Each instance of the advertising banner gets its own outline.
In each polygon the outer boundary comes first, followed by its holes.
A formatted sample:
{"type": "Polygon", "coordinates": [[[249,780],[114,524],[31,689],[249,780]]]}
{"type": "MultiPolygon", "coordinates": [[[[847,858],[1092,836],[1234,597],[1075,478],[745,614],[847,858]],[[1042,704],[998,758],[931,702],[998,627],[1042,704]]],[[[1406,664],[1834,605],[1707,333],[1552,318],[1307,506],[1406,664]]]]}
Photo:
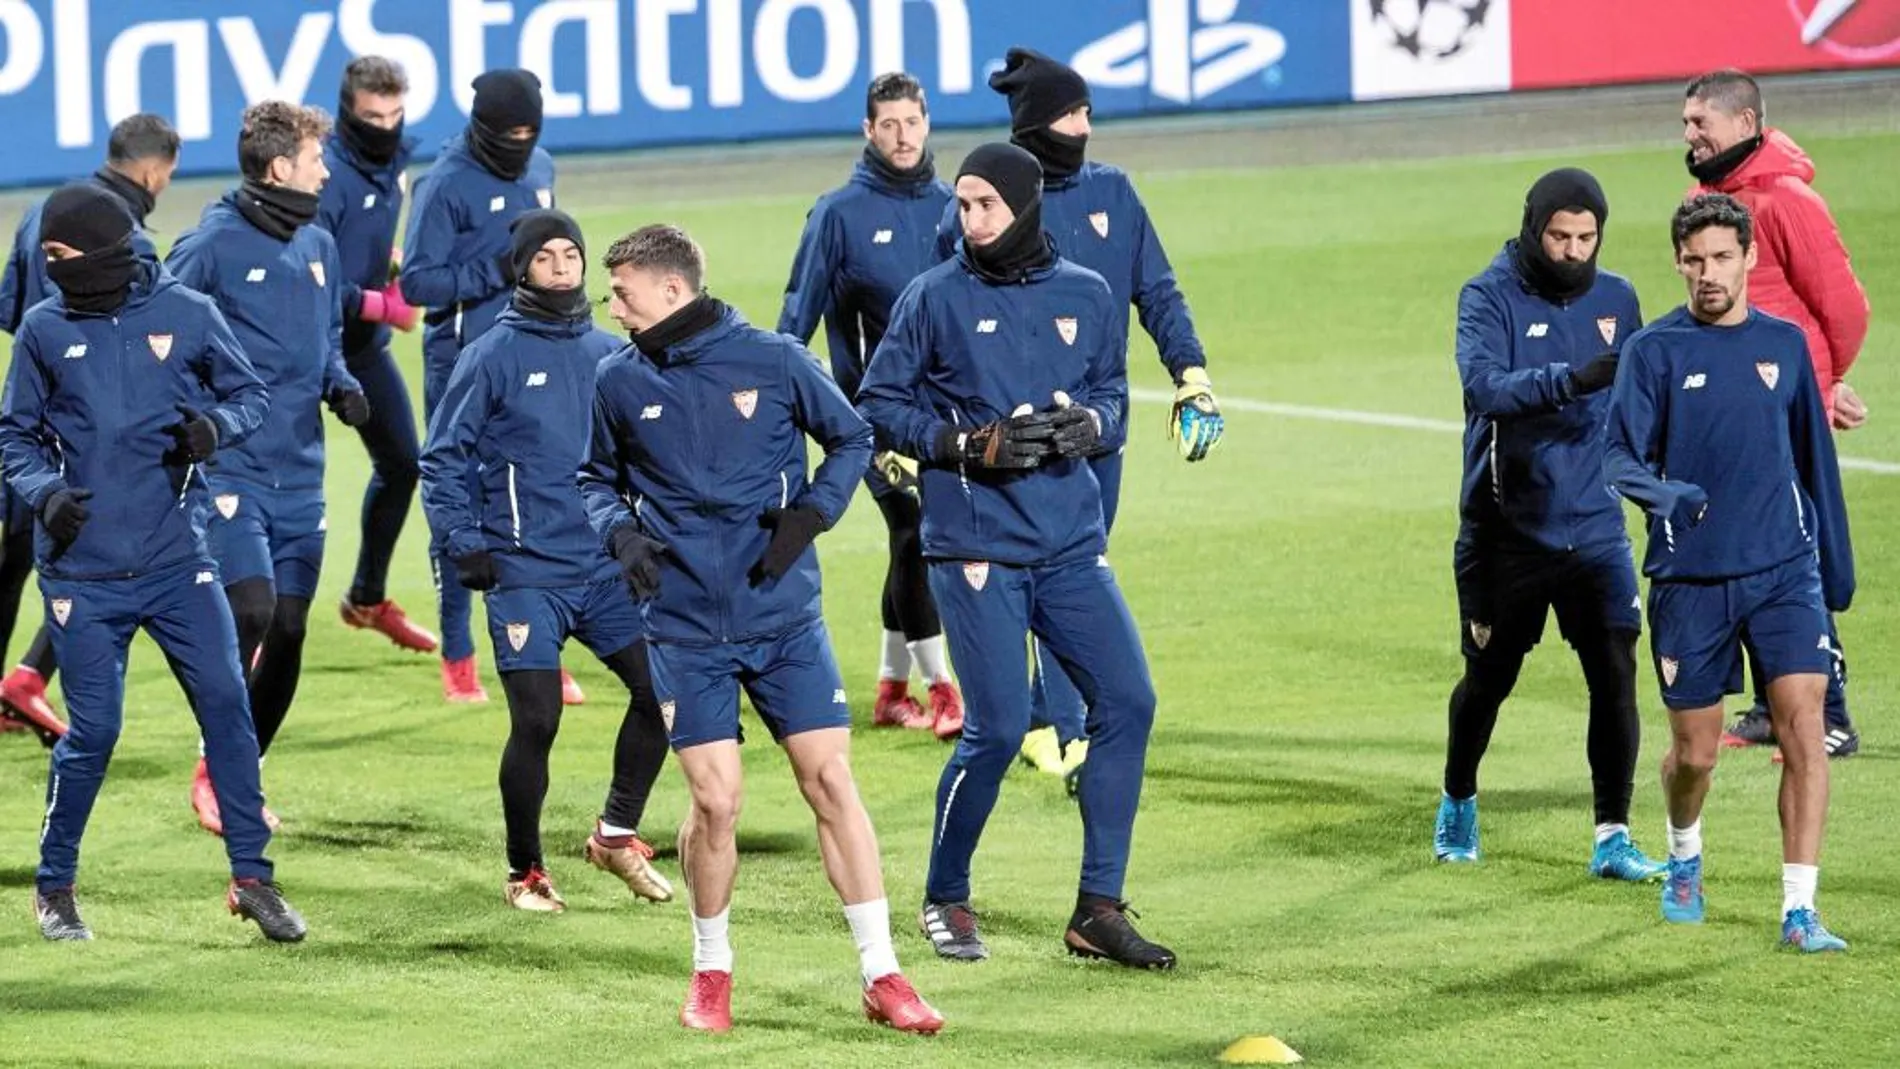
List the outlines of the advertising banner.
{"type": "Polygon", "coordinates": [[[1354,98],[1359,100],[1508,90],[1512,85],[1512,0],[1350,0],[1354,98]]]}

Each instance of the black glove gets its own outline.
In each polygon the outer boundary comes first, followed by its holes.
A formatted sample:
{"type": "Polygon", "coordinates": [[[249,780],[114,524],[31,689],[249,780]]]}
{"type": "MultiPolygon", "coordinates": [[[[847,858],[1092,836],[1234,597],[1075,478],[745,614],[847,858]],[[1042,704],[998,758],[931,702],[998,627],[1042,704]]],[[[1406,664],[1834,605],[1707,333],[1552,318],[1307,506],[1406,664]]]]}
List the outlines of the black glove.
{"type": "Polygon", "coordinates": [[[454,559],[459,585],[471,590],[486,591],[495,587],[499,580],[498,567],[492,554],[486,550],[479,550],[454,559]]]}
{"type": "Polygon", "coordinates": [[[769,508],[760,518],[760,525],[772,530],[773,534],[761,559],[754,565],[749,574],[752,584],[757,585],[769,579],[776,580],[786,574],[827,525],[822,513],[808,505],[788,508],[769,508]]]}
{"type": "Polygon", "coordinates": [[[509,286],[513,286],[516,281],[512,250],[503,250],[497,254],[493,262],[497,267],[502,281],[509,286]]]}
{"type": "Polygon", "coordinates": [[[660,556],[666,549],[664,544],[643,535],[630,523],[617,528],[610,537],[610,551],[620,566],[635,600],[646,601],[656,597],[660,589],[660,556]]]}
{"type": "Polygon", "coordinates": [[[964,432],[953,426],[945,428],[936,444],[936,455],[940,460],[984,468],[1015,470],[1033,469],[1055,454],[1054,413],[1040,412],[1010,417],[964,432]]]}
{"type": "Polygon", "coordinates": [[[1591,394],[1611,386],[1614,380],[1620,356],[1618,352],[1612,351],[1599,355],[1570,373],[1575,392],[1579,396],[1591,394]]]}
{"type": "Polygon", "coordinates": [[[1052,414],[1052,426],[1054,430],[1054,446],[1057,454],[1064,458],[1078,458],[1093,455],[1100,445],[1100,431],[1096,415],[1089,409],[1077,405],[1060,409],[1052,414]]]}
{"type": "Polygon", "coordinates": [[[181,422],[167,427],[166,432],[175,438],[176,444],[172,454],[187,463],[201,463],[209,459],[217,450],[219,439],[218,426],[212,418],[187,405],[179,404],[174,406],[182,418],[181,422]]]}
{"type": "Polygon", "coordinates": [[[365,394],[360,390],[350,390],[339,388],[331,391],[327,399],[328,404],[332,411],[343,424],[352,428],[361,426],[369,420],[371,413],[370,404],[365,394]]]}
{"type": "Polygon", "coordinates": [[[48,533],[57,545],[63,548],[75,540],[91,515],[84,502],[93,496],[93,490],[64,488],[49,495],[42,503],[40,510],[40,518],[48,533]]]}

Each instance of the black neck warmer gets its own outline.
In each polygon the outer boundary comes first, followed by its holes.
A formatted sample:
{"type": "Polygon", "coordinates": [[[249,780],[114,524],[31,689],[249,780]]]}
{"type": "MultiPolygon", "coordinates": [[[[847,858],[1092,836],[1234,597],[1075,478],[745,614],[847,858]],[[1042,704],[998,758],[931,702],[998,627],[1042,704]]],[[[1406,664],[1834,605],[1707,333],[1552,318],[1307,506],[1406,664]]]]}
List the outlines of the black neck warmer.
{"type": "Polygon", "coordinates": [[[936,177],[934,166],[934,153],[926,148],[918,165],[906,170],[897,168],[872,145],[867,143],[864,149],[863,158],[866,167],[886,183],[896,188],[909,192],[930,184],[936,177]]]}
{"type": "Polygon", "coordinates": [[[1699,182],[1705,185],[1712,185],[1725,179],[1763,144],[1764,136],[1759,134],[1742,141],[1700,163],[1695,162],[1692,149],[1686,156],[1685,161],[1690,174],[1699,182]]]}
{"type": "Polygon", "coordinates": [[[630,339],[641,352],[650,358],[659,359],[667,348],[694,336],[714,326],[725,314],[727,307],[724,302],[707,294],[702,293],[666,318],[644,330],[630,334],[630,339]]]}
{"type": "Polygon", "coordinates": [[[355,115],[347,95],[340,95],[336,129],[340,138],[353,154],[373,165],[380,167],[389,165],[400,150],[404,133],[404,123],[399,123],[394,129],[385,129],[364,121],[355,115]]]}
{"type": "Polygon", "coordinates": [[[1564,168],[1546,174],[1535,183],[1527,195],[1515,256],[1518,269],[1529,288],[1550,301],[1569,301],[1586,294],[1594,285],[1597,269],[1597,256],[1602,246],[1602,234],[1608,218],[1607,201],[1596,179],[1587,172],[1574,168],[1564,168]],[[1594,215],[1599,235],[1598,245],[1588,260],[1581,263],[1556,262],[1545,254],[1541,237],[1551,218],[1559,211],[1588,211],[1594,215]]]}
{"type": "Polygon", "coordinates": [[[584,321],[591,317],[591,303],[584,287],[580,286],[565,290],[549,289],[532,285],[524,280],[516,284],[512,302],[516,311],[527,318],[552,323],[584,321]]]}
{"type": "Polygon", "coordinates": [[[143,228],[146,219],[157,203],[155,196],[142,185],[129,177],[108,167],[102,167],[93,176],[98,183],[123,201],[137,223],[143,228]]]}
{"type": "Polygon", "coordinates": [[[130,242],[135,225],[130,213],[114,194],[91,182],[77,182],[63,186],[48,197],[41,210],[39,240],[60,243],[82,254],[74,258],[48,260],[47,273],[70,311],[94,314],[110,314],[125,302],[140,265],[130,242]]]}
{"type": "Polygon", "coordinates": [[[1062,182],[1076,175],[1084,164],[1088,137],[1060,134],[1045,126],[1033,130],[1012,134],[1011,141],[1036,157],[1042,167],[1045,186],[1062,182]]]}
{"type": "Polygon", "coordinates": [[[267,185],[255,179],[245,178],[236,193],[235,204],[240,213],[259,230],[280,241],[289,241],[298,228],[313,221],[319,209],[319,194],[302,192],[281,186],[267,185]]]}
{"type": "Polygon", "coordinates": [[[470,153],[478,163],[497,177],[507,181],[515,181],[525,173],[538,140],[538,135],[524,140],[513,139],[490,127],[479,119],[471,118],[467,126],[466,141],[470,153]]]}

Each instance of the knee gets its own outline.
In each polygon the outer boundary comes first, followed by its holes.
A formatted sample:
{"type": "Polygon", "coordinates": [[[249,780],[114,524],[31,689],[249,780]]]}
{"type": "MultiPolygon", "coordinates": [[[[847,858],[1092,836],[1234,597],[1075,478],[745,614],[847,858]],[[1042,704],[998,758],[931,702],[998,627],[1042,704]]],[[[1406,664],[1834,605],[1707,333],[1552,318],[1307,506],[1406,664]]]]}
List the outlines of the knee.
{"type": "Polygon", "coordinates": [[[384,451],[372,461],[376,473],[390,490],[405,492],[413,491],[419,480],[419,454],[413,442],[407,442],[384,451]]]}
{"type": "Polygon", "coordinates": [[[61,767],[64,771],[103,773],[120,735],[120,727],[118,723],[102,724],[75,719],[57,745],[56,756],[61,767]]]}
{"type": "Polygon", "coordinates": [[[1465,674],[1461,683],[1469,699],[1485,702],[1502,703],[1513,690],[1524,660],[1524,654],[1505,654],[1500,652],[1467,657],[1465,674]]]}
{"type": "Polygon", "coordinates": [[[271,623],[271,632],[273,639],[280,639],[301,645],[306,637],[309,603],[307,599],[279,598],[271,623]]]}
{"type": "Polygon", "coordinates": [[[1673,741],[1670,759],[1678,773],[1698,777],[1706,777],[1711,775],[1716,765],[1719,746],[1718,737],[1709,739],[1678,734],[1673,741]]]}
{"type": "Polygon", "coordinates": [[[840,752],[817,768],[801,773],[799,780],[800,790],[816,813],[821,817],[836,815],[857,804],[857,794],[854,779],[846,756],[840,752]]]}
{"type": "Polygon", "coordinates": [[[718,787],[696,789],[693,793],[691,821],[695,833],[708,836],[715,840],[731,839],[734,835],[742,806],[742,792],[738,787],[718,787]]]}
{"type": "Polygon", "coordinates": [[[233,616],[237,633],[242,641],[248,644],[258,642],[269,631],[273,618],[272,609],[268,602],[261,604],[248,601],[241,601],[233,606],[233,616]]]}

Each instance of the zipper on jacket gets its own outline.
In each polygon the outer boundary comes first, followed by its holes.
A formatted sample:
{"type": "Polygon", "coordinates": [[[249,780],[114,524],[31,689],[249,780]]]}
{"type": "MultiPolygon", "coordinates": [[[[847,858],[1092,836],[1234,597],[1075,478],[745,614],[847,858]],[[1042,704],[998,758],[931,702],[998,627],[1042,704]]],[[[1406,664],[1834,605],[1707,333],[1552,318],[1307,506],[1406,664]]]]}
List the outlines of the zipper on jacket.
{"type": "Polygon", "coordinates": [[[510,513],[512,541],[516,549],[522,548],[522,526],[518,499],[516,473],[516,467],[511,461],[507,466],[507,485],[510,513]]]}
{"type": "Polygon", "coordinates": [[[1797,482],[1791,479],[1790,485],[1796,512],[1797,522],[1804,543],[1811,540],[1805,518],[1805,511],[1801,497],[1801,491],[1797,482]]]}
{"type": "Polygon", "coordinates": [[[786,473],[780,470],[779,475],[781,486],[780,506],[781,510],[785,509],[789,507],[789,481],[786,473]]]}
{"type": "MultiPolygon", "coordinates": [[[[712,521],[708,525],[708,537],[712,550],[715,631],[721,644],[729,642],[729,620],[730,610],[724,564],[725,546],[718,517],[701,516],[712,521]]],[[[693,466],[700,471],[710,470],[712,458],[704,452],[700,423],[703,397],[697,383],[687,376],[682,384],[689,400],[687,407],[687,421],[692,447],[691,454],[696,462],[693,466]]],[[[694,492],[697,497],[701,493],[695,486],[694,492]]]]}
{"type": "Polygon", "coordinates": [[[1489,468],[1490,480],[1495,502],[1501,509],[1502,501],[1501,475],[1497,461],[1499,429],[1498,424],[1494,421],[1491,427],[1491,439],[1487,449],[1487,463],[1489,468]]]}

